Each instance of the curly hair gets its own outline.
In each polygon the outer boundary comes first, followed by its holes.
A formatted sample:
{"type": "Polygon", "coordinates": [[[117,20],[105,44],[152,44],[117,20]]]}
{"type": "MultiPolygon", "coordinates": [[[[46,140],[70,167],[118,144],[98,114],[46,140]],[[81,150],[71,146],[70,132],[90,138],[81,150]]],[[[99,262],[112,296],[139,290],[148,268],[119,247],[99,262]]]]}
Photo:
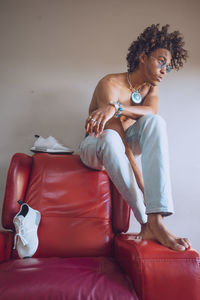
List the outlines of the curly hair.
{"type": "Polygon", "coordinates": [[[133,41],[131,45],[128,50],[127,59],[128,72],[132,72],[138,67],[139,63],[139,58],[140,54],[144,52],[148,57],[151,53],[151,52],[159,48],[165,48],[171,52],[172,57],[170,65],[172,69],[179,70],[183,66],[183,62],[186,62],[188,55],[187,50],[183,49],[184,44],[183,37],[179,31],[175,31],[171,33],[168,32],[169,24],[162,26],[161,30],[159,30],[160,24],[152,24],[151,26],[146,28],[138,37],[137,40],[133,41]]]}

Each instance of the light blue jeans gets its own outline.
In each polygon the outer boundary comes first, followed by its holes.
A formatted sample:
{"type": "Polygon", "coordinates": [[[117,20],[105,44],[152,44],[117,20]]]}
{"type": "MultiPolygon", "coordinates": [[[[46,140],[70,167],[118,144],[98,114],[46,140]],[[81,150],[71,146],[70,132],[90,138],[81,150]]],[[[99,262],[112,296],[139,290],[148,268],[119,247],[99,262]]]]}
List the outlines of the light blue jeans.
{"type": "Polygon", "coordinates": [[[157,115],[145,115],[137,120],[134,124],[127,129],[125,133],[127,142],[131,148],[135,156],[142,154],[141,159],[144,182],[144,188],[145,202],[141,192],[138,187],[136,180],[129,161],[125,153],[125,148],[120,136],[115,130],[109,129],[104,130],[101,136],[97,137],[91,136],[87,136],[80,145],[80,157],[83,163],[87,166],[94,169],[101,170],[105,168],[110,178],[121,194],[131,207],[138,222],[142,224],[147,222],[147,214],[152,213],[160,213],[165,216],[172,214],[174,211],[171,191],[171,187],[169,167],[168,144],[166,126],[165,122],[161,116],[157,115]]]}

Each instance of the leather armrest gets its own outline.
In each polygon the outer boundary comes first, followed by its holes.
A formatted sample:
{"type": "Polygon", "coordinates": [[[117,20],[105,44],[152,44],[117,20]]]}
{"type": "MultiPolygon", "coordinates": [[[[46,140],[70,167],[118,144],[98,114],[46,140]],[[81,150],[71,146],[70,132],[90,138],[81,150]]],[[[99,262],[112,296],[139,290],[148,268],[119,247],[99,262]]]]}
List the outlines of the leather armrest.
{"type": "Polygon", "coordinates": [[[0,231],[0,262],[6,261],[10,259],[12,249],[13,239],[14,233],[10,231],[0,231]]]}
{"type": "Polygon", "coordinates": [[[136,291],[140,299],[141,300],[170,300],[175,300],[179,299],[184,300],[198,300],[200,293],[200,262],[199,255],[193,248],[182,252],[178,252],[167,248],[153,241],[141,240],[135,239],[133,234],[120,234],[115,239],[115,256],[118,262],[127,274],[131,277],[136,291]]]}

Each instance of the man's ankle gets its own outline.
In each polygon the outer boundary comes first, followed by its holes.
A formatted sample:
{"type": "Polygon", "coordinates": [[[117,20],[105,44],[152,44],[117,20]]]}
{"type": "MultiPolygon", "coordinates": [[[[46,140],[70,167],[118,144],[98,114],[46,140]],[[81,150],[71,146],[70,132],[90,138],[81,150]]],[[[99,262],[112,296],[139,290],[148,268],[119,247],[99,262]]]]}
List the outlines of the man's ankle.
{"type": "Polygon", "coordinates": [[[148,214],[148,219],[147,223],[150,224],[161,224],[162,222],[162,220],[163,218],[161,213],[152,213],[148,214]]]}

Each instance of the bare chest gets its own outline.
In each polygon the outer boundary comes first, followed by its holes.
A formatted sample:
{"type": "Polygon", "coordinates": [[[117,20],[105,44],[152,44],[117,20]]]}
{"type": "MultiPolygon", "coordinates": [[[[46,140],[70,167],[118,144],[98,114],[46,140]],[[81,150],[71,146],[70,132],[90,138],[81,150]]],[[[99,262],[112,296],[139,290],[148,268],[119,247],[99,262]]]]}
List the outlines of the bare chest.
{"type": "Polygon", "coordinates": [[[140,93],[142,98],[142,102],[138,104],[134,103],[131,98],[132,92],[129,88],[124,88],[119,91],[119,100],[123,105],[128,106],[140,106],[144,104],[144,101],[149,92],[150,88],[150,86],[148,85],[146,85],[140,89],[139,92],[140,93]]]}
{"type": "MultiPolygon", "coordinates": [[[[131,98],[132,92],[130,89],[126,88],[122,89],[120,92],[119,101],[125,106],[140,106],[144,105],[145,99],[149,92],[150,88],[149,84],[148,86],[144,86],[139,92],[140,92],[142,98],[142,102],[138,104],[134,103],[131,98]]],[[[135,121],[125,116],[121,116],[120,119],[124,128],[125,129],[126,129],[134,123],[135,121]]]]}

